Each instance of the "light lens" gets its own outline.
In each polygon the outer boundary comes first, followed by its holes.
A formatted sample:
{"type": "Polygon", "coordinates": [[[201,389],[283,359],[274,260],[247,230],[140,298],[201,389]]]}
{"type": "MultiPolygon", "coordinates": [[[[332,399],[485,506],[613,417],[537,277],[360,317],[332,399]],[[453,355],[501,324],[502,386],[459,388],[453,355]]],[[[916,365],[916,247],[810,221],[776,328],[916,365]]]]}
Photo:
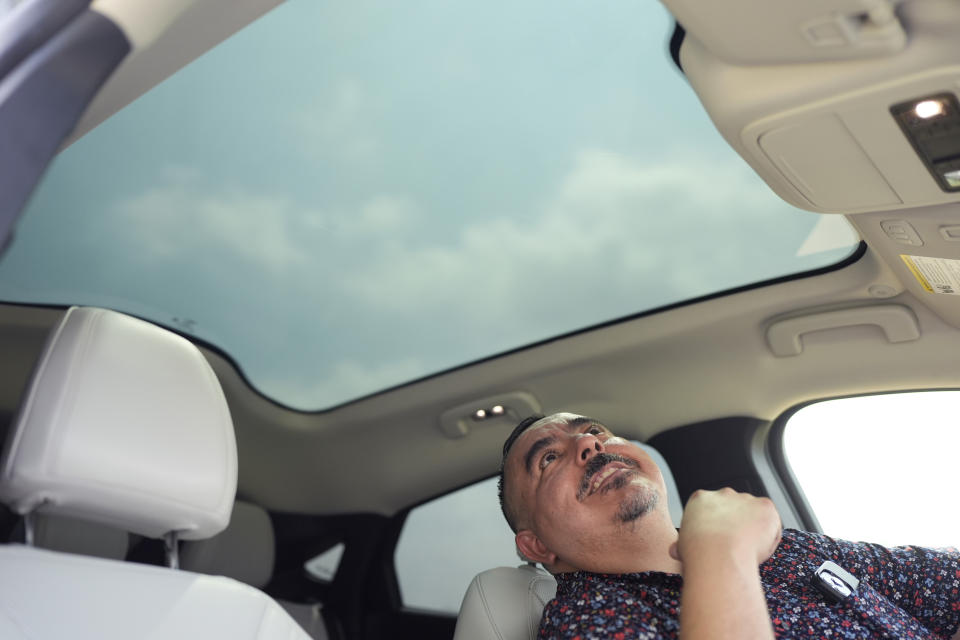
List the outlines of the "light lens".
{"type": "Polygon", "coordinates": [[[944,179],[950,187],[960,187],[960,170],[955,170],[942,173],[944,179]]]}
{"type": "Polygon", "coordinates": [[[927,119],[938,116],[943,114],[945,110],[943,103],[936,100],[925,100],[920,102],[916,105],[914,111],[918,118],[927,119]]]}

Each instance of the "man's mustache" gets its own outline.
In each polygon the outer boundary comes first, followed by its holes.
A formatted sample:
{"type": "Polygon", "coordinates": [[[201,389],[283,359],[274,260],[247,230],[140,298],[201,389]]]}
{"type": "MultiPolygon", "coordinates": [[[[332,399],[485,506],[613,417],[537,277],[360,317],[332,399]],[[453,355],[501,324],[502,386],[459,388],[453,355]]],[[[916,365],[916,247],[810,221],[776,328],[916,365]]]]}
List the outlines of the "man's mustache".
{"type": "Polygon", "coordinates": [[[585,467],[584,474],[577,493],[577,500],[582,501],[586,496],[589,490],[591,478],[604,467],[613,462],[618,462],[632,468],[638,467],[637,462],[622,455],[600,452],[591,458],[585,467]]]}

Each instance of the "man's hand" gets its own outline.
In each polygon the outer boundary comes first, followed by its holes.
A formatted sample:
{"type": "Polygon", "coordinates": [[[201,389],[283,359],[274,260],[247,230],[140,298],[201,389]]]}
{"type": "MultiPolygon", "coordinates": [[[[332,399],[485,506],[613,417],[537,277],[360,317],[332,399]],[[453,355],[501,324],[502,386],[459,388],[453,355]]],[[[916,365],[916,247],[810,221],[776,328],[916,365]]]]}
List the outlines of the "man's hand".
{"type": "Polygon", "coordinates": [[[726,488],[717,491],[697,491],[690,497],[684,510],[677,547],[671,550],[680,561],[693,560],[702,554],[718,553],[722,550],[739,560],[754,559],[757,566],[772,555],[780,541],[781,525],[779,516],[772,502],[767,498],[760,498],[726,488]]]}
{"type": "Polygon", "coordinates": [[[759,576],[758,565],[771,556],[780,541],[781,523],[773,503],[768,498],[759,498],[727,488],[717,491],[698,491],[691,496],[684,511],[677,546],[670,551],[681,561],[684,581],[680,622],[680,633],[683,640],[736,638],[741,639],[770,639],[774,637],[759,576]]]}

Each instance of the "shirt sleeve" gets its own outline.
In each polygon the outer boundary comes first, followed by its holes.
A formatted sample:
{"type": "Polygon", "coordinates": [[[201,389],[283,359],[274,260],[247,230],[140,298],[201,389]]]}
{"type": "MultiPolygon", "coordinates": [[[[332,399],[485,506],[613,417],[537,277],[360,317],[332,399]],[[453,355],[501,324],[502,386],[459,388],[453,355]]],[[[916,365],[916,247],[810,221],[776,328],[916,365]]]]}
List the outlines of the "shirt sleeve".
{"type": "Polygon", "coordinates": [[[665,640],[677,638],[678,628],[677,620],[623,591],[614,589],[583,593],[577,598],[568,597],[551,600],[544,610],[538,636],[542,639],[567,639],[580,638],[584,640],[613,639],[665,640]]]}
{"type": "Polygon", "coordinates": [[[891,602],[908,613],[932,632],[945,639],[952,638],[960,626],[960,553],[955,549],[938,550],[909,546],[887,548],[876,544],[838,540],[825,536],[806,533],[810,544],[817,545],[829,558],[867,583],[891,602]]]}

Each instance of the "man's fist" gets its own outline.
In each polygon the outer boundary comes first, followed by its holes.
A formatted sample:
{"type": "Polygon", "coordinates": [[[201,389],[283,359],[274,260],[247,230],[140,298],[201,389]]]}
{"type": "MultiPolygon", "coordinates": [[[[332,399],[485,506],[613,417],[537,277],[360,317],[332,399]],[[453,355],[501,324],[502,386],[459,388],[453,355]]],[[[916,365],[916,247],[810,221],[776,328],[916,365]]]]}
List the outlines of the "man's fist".
{"type": "Polygon", "coordinates": [[[671,550],[684,564],[696,558],[720,553],[732,555],[736,560],[756,562],[757,566],[772,555],[780,541],[781,525],[779,516],[772,502],[767,498],[760,498],[728,488],[715,491],[697,491],[689,499],[683,513],[677,548],[671,550]]]}

